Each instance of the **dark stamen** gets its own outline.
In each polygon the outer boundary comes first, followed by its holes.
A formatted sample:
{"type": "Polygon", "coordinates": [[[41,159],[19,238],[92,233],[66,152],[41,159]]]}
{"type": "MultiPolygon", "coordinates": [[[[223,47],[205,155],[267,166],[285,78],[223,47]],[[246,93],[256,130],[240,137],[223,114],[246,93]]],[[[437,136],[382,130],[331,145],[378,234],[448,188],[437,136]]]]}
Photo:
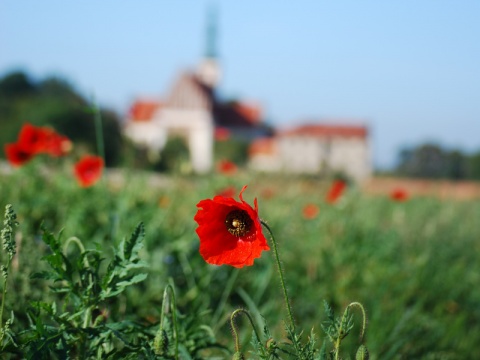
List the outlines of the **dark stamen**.
{"type": "Polygon", "coordinates": [[[226,216],[225,223],[228,231],[233,235],[237,237],[243,236],[247,234],[251,229],[253,224],[252,220],[246,211],[242,210],[233,210],[226,216]]]}

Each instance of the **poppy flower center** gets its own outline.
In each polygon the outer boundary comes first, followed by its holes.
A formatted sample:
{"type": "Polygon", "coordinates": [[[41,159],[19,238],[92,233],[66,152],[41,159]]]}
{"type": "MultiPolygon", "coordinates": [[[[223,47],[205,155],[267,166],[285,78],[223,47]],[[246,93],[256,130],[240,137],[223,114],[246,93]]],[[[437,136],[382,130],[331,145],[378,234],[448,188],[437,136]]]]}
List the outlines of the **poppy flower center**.
{"type": "Polygon", "coordinates": [[[252,220],[246,211],[242,210],[234,210],[227,214],[225,221],[226,229],[227,227],[228,232],[234,236],[238,237],[246,235],[251,229],[253,224],[252,220]]]}

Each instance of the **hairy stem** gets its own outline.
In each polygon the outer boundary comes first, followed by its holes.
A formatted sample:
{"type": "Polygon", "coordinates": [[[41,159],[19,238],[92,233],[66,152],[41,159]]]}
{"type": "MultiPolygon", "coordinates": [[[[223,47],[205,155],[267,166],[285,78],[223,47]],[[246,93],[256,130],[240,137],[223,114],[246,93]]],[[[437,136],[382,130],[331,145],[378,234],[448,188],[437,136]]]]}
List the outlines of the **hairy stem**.
{"type": "Polygon", "coordinates": [[[261,224],[267,229],[270,235],[272,242],[273,251],[276,262],[277,268],[279,273],[281,285],[282,288],[288,314],[291,328],[295,334],[295,324],[291,307],[287,291],[283,270],[279,256],[276,241],[272,231],[268,225],[265,221],[261,220],[261,224]]]}
{"type": "MultiPolygon", "coordinates": [[[[7,289],[7,283],[8,277],[4,277],[3,288],[2,297],[2,301],[0,311],[0,329],[3,329],[3,316],[6,299],[7,289]]],[[[6,270],[4,271],[8,271],[11,261],[10,257],[7,261],[6,270]]],[[[2,335],[2,339],[3,341],[3,337],[2,335]]],[[[3,336],[3,331],[2,334],[3,336]]]]}
{"type": "MultiPolygon", "coordinates": [[[[85,248],[81,240],[74,236],[68,238],[64,246],[63,251],[66,254],[68,247],[72,242],[75,243],[80,250],[82,252],[79,254],[83,254],[85,252],[85,248]]],[[[85,255],[84,260],[84,265],[89,268],[89,264],[88,259],[85,255]]]]}
{"type": "Polygon", "coordinates": [[[235,317],[240,314],[244,314],[248,319],[253,329],[255,335],[258,342],[260,342],[260,338],[256,327],[250,314],[247,310],[243,309],[239,308],[241,309],[237,309],[231,314],[230,321],[231,329],[234,337],[235,345],[235,352],[239,352],[241,351],[240,346],[240,342],[235,322],[235,317]]]}
{"type": "Polygon", "coordinates": [[[366,331],[366,313],[362,304],[358,302],[351,302],[346,308],[342,316],[342,318],[340,322],[340,327],[338,332],[338,336],[335,343],[335,360],[339,360],[339,351],[340,345],[342,338],[342,332],[343,328],[342,328],[346,317],[350,308],[355,306],[357,307],[361,310],[363,318],[362,325],[362,329],[360,335],[360,342],[363,343],[363,339],[366,331]]]}

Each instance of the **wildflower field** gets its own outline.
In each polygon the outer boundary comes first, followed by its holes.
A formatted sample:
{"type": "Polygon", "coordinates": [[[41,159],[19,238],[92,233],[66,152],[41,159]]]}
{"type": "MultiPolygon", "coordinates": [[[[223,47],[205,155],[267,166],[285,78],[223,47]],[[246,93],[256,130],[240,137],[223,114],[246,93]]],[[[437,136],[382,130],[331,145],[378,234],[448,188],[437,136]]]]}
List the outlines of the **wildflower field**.
{"type": "Polygon", "coordinates": [[[32,162],[0,174],[0,203],[3,209],[9,204],[4,222],[2,262],[2,358],[53,359],[243,359],[480,359],[480,225],[480,203],[476,200],[455,201],[425,196],[409,196],[405,193],[367,195],[353,185],[330,188],[330,182],[310,178],[271,176],[237,170],[234,177],[221,174],[194,177],[162,176],[128,170],[108,171],[94,185],[86,187],[75,178],[74,161],[54,159],[32,162]],[[201,237],[217,237],[219,230],[241,238],[251,228],[262,245],[254,257],[238,264],[238,253],[225,259],[221,241],[201,252],[201,237]],[[210,225],[218,214],[227,226],[222,230],[210,225]],[[221,206],[230,206],[238,212],[226,217],[221,206]],[[200,211],[210,213],[199,221],[200,211]],[[207,235],[198,229],[207,225],[207,235]],[[212,214],[209,206],[220,207],[212,214]],[[272,244],[270,230],[277,241],[272,244]],[[281,261],[277,262],[274,246],[281,261]],[[279,277],[278,265],[284,270],[279,277]]]}

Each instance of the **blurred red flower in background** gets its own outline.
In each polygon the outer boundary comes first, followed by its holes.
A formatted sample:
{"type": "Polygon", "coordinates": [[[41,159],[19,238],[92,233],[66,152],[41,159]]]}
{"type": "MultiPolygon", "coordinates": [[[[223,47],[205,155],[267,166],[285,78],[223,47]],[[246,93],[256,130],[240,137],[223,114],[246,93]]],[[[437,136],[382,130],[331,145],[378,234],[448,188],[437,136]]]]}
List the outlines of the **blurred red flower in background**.
{"type": "Polygon", "coordinates": [[[35,155],[39,153],[45,152],[46,146],[47,134],[44,128],[34,126],[26,122],[23,126],[19,134],[18,139],[18,143],[21,148],[25,151],[35,155]]]}
{"type": "Polygon", "coordinates": [[[392,190],[390,194],[390,198],[395,201],[399,202],[403,202],[408,200],[409,196],[408,193],[405,189],[401,188],[397,188],[393,190],[392,190]]]}
{"type": "Polygon", "coordinates": [[[335,203],[339,200],[347,186],[346,182],[345,182],[341,180],[335,180],[332,184],[328,192],[326,197],[326,201],[331,204],[335,203]]]}
{"type": "Polygon", "coordinates": [[[99,156],[87,155],[75,164],[74,168],[74,172],[77,179],[79,183],[82,187],[88,187],[94,185],[101,177],[104,165],[103,159],[99,156]]]}
{"type": "Polygon", "coordinates": [[[303,215],[305,219],[313,219],[318,215],[320,210],[318,206],[314,204],[308,204],[304,206],[303,211],[303,215]]]}
{"type": "Polygon", "coordinates": [[[236,191],[234,187],[230,186],[231,187],[227,187],[217,192],[217,196],[229,197],[231,198],[235,195],[236,191]]]}
{"type": "Polygon", "coordinates": [[[14,166],[20,166],[32,159],[35,155],[45,153],[55,157],[66,155],[72,148],[72,142],[65,136],[59,134],[53,129],[46,127],[38,127],[27,123],[22,126],[19,134],[17,142],[5,145],[5,151],[8,161],[14,166]]]}
{"type": "Polygon", "coordinates": [[[254,200],[254,208],[244,201],[242,195],[247,186],[244,186],[240,192],[239,196],[240,202],[233,199],[221,196],[216,196],[212,199],[201,200],[197,205],[198,209],[194,219],[199,225],[196,231],[199,237],[200,243],[200,254],[208,264],[220,265],[226,264],[238,268],[253,265],[254,259],[260,257],[262,251],[270,249],[262,232],[262,227],[260,219],[258,215],[258,208],[257,199],[254,200]]]}
{"type": "Polygon", "coordinates": [[[32,159],[34,155],[30,152],[25,150],[17,143],[12,143],[6,144],[4,148],[7,159],[11,165],[17,167],[22,165],[32,159]]]}
{"type": "Polygon", "coordinates": [[[65,136],[59,134],[52,129],[45,128],[44,132],[45,138],[44,151],[50,155],[50,156],[57,157],[63,156],[69,153],[72,149],[73,145],[69,138],[65,136]]]}
{"type": "Polygon", "coordinates": [[[214,137],[216,141],[225,141],[229,139],[230,137],[230,132],[227,128],[219,127],[215,129],[214,133],[214,137]]]}
{"type": "Polygon", "coordinates": [[[217,167],[218,171],[219,172],[225,175],[232,175],[236,173],[237,169],[237,168],[236,164],[228,160],[220,160],[217,167]]]}

